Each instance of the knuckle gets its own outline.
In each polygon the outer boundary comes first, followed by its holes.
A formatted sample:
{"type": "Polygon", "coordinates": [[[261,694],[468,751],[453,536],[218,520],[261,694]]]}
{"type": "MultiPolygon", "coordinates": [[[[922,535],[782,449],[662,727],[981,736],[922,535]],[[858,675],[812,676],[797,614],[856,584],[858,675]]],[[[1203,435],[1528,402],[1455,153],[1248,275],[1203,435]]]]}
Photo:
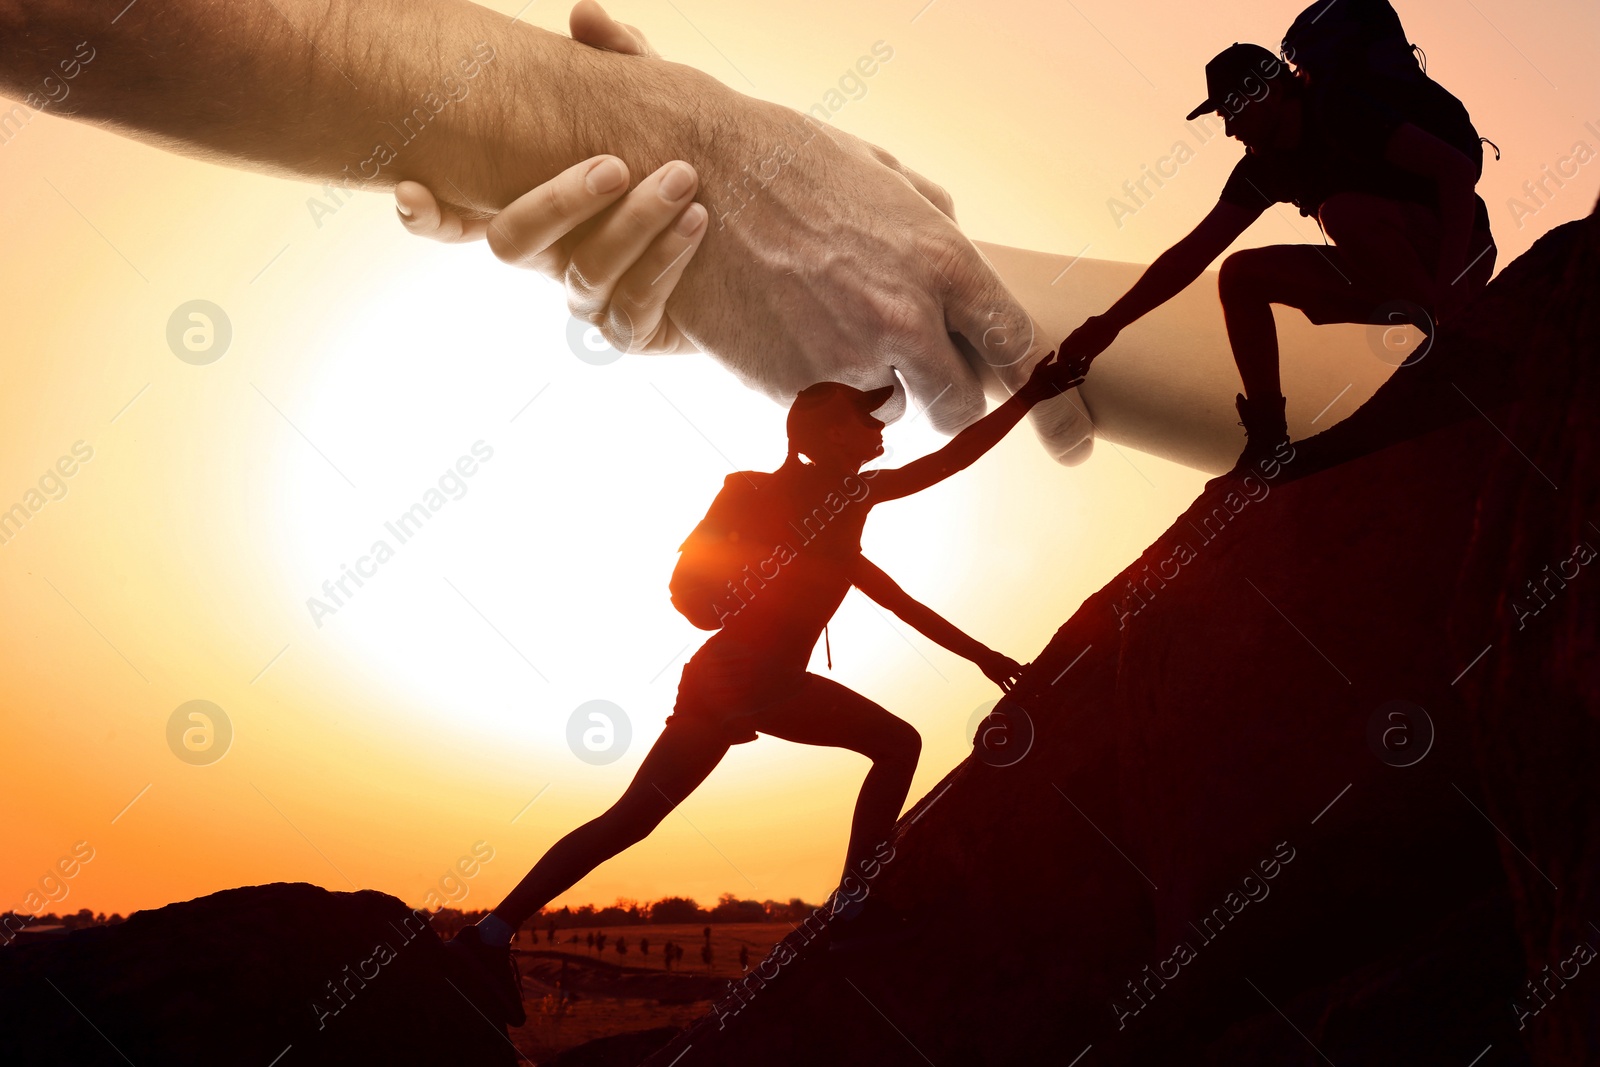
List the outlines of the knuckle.
{"type": "Polygon", "coordinates": [[[1076,465],[1086,460],[1092,451],[1094,436],[1093,426],[1067,394],[1039,404],[1032,411],[1030,419],[1038,436],[1056,461],[1065,465],[1076,465]]]}
{"type": "Polygon", "coordinates": [[[649,325],[645,317],[613,301],[607,310],[601,331],[614,348],[622,352],[635,352],[644,350],[651,339],[647,331],[640,328],[649,325]]]}
{"type": "Polygon", "coordinates": [[[561,280],[567,264],[561,252],[554,248],[542,251],[519,261],[520,265],[537,271],[557,281],[561,280]]]}
{"type": "Polygon", "coordinates": [[[576,190],[581,187],[574,182],[569,184],[558,179],[546,183],[541,188],[544,192],[541,207],[544,222],[573,223],[586,217],[580,197],[576,190]]]}
{"type": "Polygon", "coordinates": [[[573,317],[597,327],[604,328],[607,314],[604,303],[590,298],[577,296],[569,287],[567,294],[567,305],[570,313],[573,317]]]}
{"type": "Polygon", "coordinates": [[[876,290],[866,295],[868,324],[879,344],[898,354],[905,350],[925,347],[927,339],[924,328],[926,317],[922,302],[904,290],[876,290]]]}
{"type": "MultiPolygon", "coordinates": [[[[1024,313],[1020,316],[995,310],[990,316],[989,323],[980,336],[976,347],[980,357],[991,367],[995,369],[1006,384],[1015,386],[1026,380],[1038,361],[1029,364],[1026,359],[1035,349],[1036,332],[1032,319],[1024,313]]],[[[1046,353],[1041,352],[1037,354],[1041,360],[1046,353]]]]}
{"type": "Polygon", "coordinates": [[[603,308],[609,295],[605,279],[598,268],[591,268],[584,263],[580,254],[575,253],[566,265],[563,274],[563,283],[568,295],[569,305],[578,303],[597,308],[603,308]]]}
{"type": "Polygon", "coordinates": [[[519,265],[523,260],[523,254],[510,237],[503,220],[497,219],[488,226],[486,240],[493,255],[502,262],[513,265],[519,265]]]}
{"type": "Polygon", "coordinates": [[[638,197],[630,195],[624,199],[618,209],[621,223],[630,234],[636,237],[653,237],[663,230],[668,222],[676,216],[677,206],[668,203],[653,193],[647,197],[638,197]]]}
{"type": "Polygon", "coordinates": [[[621,353],[636,353],[642,349],[634,347],[635,338],[631,331],[619,329],[615,322],[609,320],[598,327],[601,334],[612,348],[621,353]]]}
{"type": "Polygon", "coordinates": [[[980,388],[973,382],[956,382],[946,387],[944,391],[928,410],[930,424],[942,433],[954,433],[976,421],[986,413],[987,402],[980,388]]]}
{"type": "Polygon", "coordinates": [[[973,249],[946,218],[924,212],[925,223],[913,239],[914,248],[919,255],[926,260],[942,279],[947,278],[954,284],[959,284],[974,274],[973,249]]]}
{"type": "Polygon", "coordinates": [[[637,284],[624,281],[616,286],[611,297],[611,306],[614,311],[625,314],[637,319],[652,307],[649,290],[640,288],[637,284]]]}

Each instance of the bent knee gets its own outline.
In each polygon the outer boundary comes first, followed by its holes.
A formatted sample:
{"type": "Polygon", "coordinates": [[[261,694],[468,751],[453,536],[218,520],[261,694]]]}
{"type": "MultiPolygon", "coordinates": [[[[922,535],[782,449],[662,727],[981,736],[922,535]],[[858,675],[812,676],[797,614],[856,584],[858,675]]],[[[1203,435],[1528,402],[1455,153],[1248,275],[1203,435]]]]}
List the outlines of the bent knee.
{"type": "Polygon", "coordinates": [[[1218,275],[1219,298],[1229,301],[1250,295],[1259,289],[1264,277],[1265,258],[1261,249],[1250,249],[1230,254],[1221,264],[1218,275]]]}
{"type": "Polygon", "coordinates": [[[916,729],[902,720],[895,719],[896,726],[891,729],[883,742],[881,749],[872,757],[875,763],[914,764],[919,760],[922,743],[920,735],[916,729]]]}

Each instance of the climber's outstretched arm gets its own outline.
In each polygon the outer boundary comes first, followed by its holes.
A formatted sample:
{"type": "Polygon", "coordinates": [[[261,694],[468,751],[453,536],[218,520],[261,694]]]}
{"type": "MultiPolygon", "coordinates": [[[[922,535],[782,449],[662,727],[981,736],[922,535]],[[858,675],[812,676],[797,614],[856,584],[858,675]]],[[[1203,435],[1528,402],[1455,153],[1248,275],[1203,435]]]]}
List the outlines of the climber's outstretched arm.
{"type": "Polygon", "coordinates": [[[914,494],[969,466],[998,443],[1040,401],[1054,398],[1076,385],[1066,368],[1056,364],[1051,353],[1036,363],[1028,381],[1000,405],[961,431],[948,443],[936,451],[898,468],[873,471],[873,495],[878,503],[914,494]]]}
{"type": "Polygon", "coordinates": [[[988,677],[1004,690],[1009,690],[1023,669],[1016,661],[983,645],[928,607],[910,596],[887,574],[863,556],[858,556],[852,574],[852,583],[872,600],[893,613],[925,636],[952,652],[973,662],[988,677]]]}

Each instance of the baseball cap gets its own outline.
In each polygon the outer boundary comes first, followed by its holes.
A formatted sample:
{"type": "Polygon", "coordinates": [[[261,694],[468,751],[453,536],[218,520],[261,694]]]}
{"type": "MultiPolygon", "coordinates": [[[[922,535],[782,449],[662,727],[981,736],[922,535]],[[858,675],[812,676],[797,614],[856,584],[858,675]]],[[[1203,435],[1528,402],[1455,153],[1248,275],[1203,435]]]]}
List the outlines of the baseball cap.
{"type": "Polygon", "coordinates": [[[854,410],[865,415],[870,415],[893,395],[894,387],[890,385],[868,390],[863,390],[841,383],[828,381],[810,385],[798,393],[788,412],[786,428],[790,438],[804,433],[806,429],[831,421],[841,409],[854,410]]]}
{"type": "Polygon", "coordinates": [[[1204,68],[1208,97],[1185,117],[1190,121],[1205,113],[1221,111],[1236,115],[1248,101],[1261,98],[1260,90],[1268,82],[1289,74],[1287,66],[1274,54],[1262,46],[1236,42],[1215,56],[1204,68]]]}

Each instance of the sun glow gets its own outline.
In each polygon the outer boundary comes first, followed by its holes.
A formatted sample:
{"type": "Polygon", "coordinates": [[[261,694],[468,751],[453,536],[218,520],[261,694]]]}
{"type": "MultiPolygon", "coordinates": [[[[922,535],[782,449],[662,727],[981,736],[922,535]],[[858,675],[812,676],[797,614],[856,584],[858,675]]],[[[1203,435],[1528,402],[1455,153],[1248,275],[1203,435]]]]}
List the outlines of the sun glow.
{"type": "MultiPolygon", "coordinates": [[[[430,271],[385,279],[321,333],[304,364],[317,368],[295,416],[315,445],[278,453],[287,564],[297,600],[304,600],[307,637],[336,642],[350,653],[349,673],[486,739],[520,739],[554,755],[563,748],[566,713],[587,699],[605,698],[635,709],[647,734],[670,710],[678,668],[704,637],[671,609],[665,587],[680,543],[731,470],[774,468],[784,454],[783,409],[748,391],[705,359],[627,357],[596,367],[564,344],[570,320],[554,287],[476,256],[447,274],[430,271]],[[475,308],[469,325],[414,313],[422,290],[431,305],[475,308]]],[[[874,516],[871,538],[929,599],[939,600],[958,542],[916,535],[929,516],[908,502],[874,516]]],[[[918,418],[888,430],[888,463],[900,462],[944,441],[918,418]]],[[[953,485],[937,508],[960,511],[965,493],[953,485]]]]}

